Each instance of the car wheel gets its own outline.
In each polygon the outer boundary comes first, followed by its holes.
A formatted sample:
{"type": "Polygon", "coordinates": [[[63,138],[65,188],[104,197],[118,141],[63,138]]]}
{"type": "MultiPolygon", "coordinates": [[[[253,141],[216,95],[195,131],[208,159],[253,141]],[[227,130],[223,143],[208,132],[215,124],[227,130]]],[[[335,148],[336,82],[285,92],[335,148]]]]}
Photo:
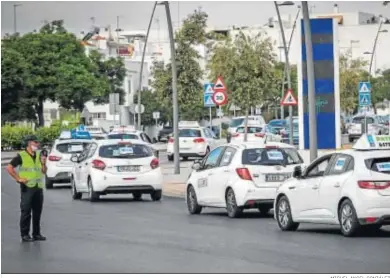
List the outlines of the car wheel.
{"type": "Polygon", "coordinates": [[[347,237],[351,237],[358,234],[361,230],[361,226],[358,221],[357,217],[356,212],[352,203],[349,199],[345,199],[347,200],[344,200],[340,207],[339,212],[339,218],[341,231],[343,235],[347,237]]]}
{"type": "Polygon", "coordinates": [[[51,180],[46,176],[45,177],[45,185],[46,189],[53,189],[53,181],[51,180]]]}
{"type": "Polygon", "coordinates": [[[100,197],[98,193],[94,191],[92,182],[91,178],[88,178],[88,192],[89,200],[92,202],[94,202],[100,199],[98,198],[100,197]]]}
{"type": "Polygon", "coordinates": [[[82,197],[82,193],[78,192],[76,186],[75,180],[74,179],[72,175],[71,182],[72,186],[71,184],[72,199],[75,200],[80,200],[82,197]]]}
{"type": "Polygon", "coordinates": [[[187,207],[190,214],[200,214],[202,210],[202,208],[198,203],[196,194],[195,189],[191,186],[189,186],[187,190],[187,197],[186,199],[187,203],[187,207]]]}
{"type": "Polygon", "coordinates": [[[174,156],[173,155],[169,155],[167,156],[168,160],[169,161],[173,161],[174,160],[174,156]]]}
{"type": "Polygon", "coordinates": [[[287,197],[283,195],[278,201],[276,205],[275,213],[276,215],[277,221],[279,228],[283,231],[294,231],[298,229],[299,225],[299,223],[294,222],[292,218],[291,208],[287,197]]]}
{"type": "Polygon", "coordinates": [[[151,198],[153,201],[157,201],[161,200],[162,196],[162,190],[155,190],[154,192],[150,194],[151,198]]]}
{"type": "Polygon", "coordinates": [[[238,207],[236,201],[235,195],[233,189],[231,188],[229,188],[226,195],[226,205],[228,216],[231,218],[237,218],[240,216],[242,212],[242,208],[238,207]]]}
{"type": "Polygon", "coordinates": [[[142,199],[142,194],[138,192],[134,192],[136,193],[132,193],[134,200],[139,201],[142,199]]]}

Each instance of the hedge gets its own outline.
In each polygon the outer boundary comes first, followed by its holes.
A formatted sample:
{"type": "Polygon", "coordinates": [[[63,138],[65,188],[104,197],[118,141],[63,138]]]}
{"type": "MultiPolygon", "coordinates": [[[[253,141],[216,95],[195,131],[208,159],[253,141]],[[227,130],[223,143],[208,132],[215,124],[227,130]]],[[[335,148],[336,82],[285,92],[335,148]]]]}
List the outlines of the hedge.
{"type": "Polygon", "coordinates": [[[62,130],[68,130],[78,125],[73,123],[67,126],[62,126],[56,125],[48,127],[41,127],[34,131],[31,128],[18,126],[5,125],[1,127],[1,146],[2,150],[10,149],[14,150],[18,150],[22,148],[24,144],[23,139],[26,135],[36,135],[39,139],[41,141],[41,145],[51,145],[56,138],[58,138],[62,130]]]}

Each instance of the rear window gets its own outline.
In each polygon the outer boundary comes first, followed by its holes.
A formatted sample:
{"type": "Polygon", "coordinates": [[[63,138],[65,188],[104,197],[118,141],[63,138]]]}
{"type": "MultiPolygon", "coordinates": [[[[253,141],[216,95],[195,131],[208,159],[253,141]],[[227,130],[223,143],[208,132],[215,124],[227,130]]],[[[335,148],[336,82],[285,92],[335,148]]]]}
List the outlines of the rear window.
{"type": "Polygon", "coordinates": [[[303,163],[303,161],[296,149],[290,148],[284,148],[286,149],[278,148],[254,148],[250,149],[244,149],[242,156],[242,163],[245,165],[288,165],[299,164],[303,163]]]}
{"type": "Polygon", "coordinates": [[[240,126],[242,123],[243,125],[244,119],[245,118],[241,118],[239,119],[233,119],[230,124],[230,128],[231,126],[232,128],[240,126]]]}
{"type": "Polygon", "coordinates": [[[109,134],[108,137],[108,139],[130,139],[139,140],[139,139],[138,135],[134,134],[109,134]]]}
{"type": "Polygon", "coordinates": [[[114,159],[121,158],[129,159],[138,158],[149,157],[153,155],[153,151],[148,147],[144,145],[138,144],[114,144],[112,145],[105,145],[100,147],[99,152],[99,156],[103,158],[116,158],[114,159]]]}
{"type": "MultiPolygon", "coordinates": [[[[356,124],[360,124],[364,123],[365,119],[365,117],[355,117],[354,119],[353,117],[352,123],[356,124]]],[[[369,124],[370,124],[374,123],[374,119],[370,117],[366,117],[368,125],[369,124]]]]}
{"type": "MultiPolygon", "coordinates": [[[[262,129],[261,127],[247,127],[247,132],[248,134],[259,133],[263,130],[262,129]]],[[[238,128],[237,128],[236,132],[239,133],[244,133],[245,129],[245,127],[240,127],[238,128]]]]}
{"type": "Polygon", "coordinates": [[[71,143],[61,143],[56,146],[56,150],[60,152],[61,153],[81,153],[85,148],[88,144],[88,143],[77,142],[73,142],[71,143]]]}
{"type": "Polygon", "coordinates": [[[379,158],[369,159],[365,160],[366,167],[370,170],[373,171],[383,173],[390,174],[390,157],[382,157],[384,158],[379,158]]]}
{"type": "Polygon", "coordinates": [[[180,129],[179,132],[179,137],[201,137],[201,131],[196,129],[180,129]]]}
{"type": "Polygon", "coordinates": [[[269,125],[272,125],[274,127],[282,127],[286,125],[286,121],[282,120],[273,120],[269,122],[269,125]]]}

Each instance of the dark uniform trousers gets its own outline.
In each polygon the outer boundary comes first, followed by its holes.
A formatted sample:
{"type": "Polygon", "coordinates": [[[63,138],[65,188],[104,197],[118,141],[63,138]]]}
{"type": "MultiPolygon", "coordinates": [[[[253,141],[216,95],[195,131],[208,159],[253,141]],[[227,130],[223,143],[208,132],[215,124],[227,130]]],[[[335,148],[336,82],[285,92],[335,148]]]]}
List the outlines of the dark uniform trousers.
{"type": "Polygon", "coordinates": [[[29,235],[31,222],[31,213],[32,215],[32,231],[33,231],[32,235],[40,235],[40,222],[43,204],[43,189],[38,187],[30,188],[24,185],[21,185],[21,201],[20,205],[21,211],[20,224],[20,228],[21,236],[29,235]]]}

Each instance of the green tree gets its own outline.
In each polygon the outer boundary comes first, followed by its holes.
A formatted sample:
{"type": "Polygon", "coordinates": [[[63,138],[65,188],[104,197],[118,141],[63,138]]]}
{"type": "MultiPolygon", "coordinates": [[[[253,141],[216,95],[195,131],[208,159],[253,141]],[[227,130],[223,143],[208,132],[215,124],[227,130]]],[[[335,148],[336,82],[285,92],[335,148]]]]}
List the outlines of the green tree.
{"type": "MultiPolygon", "coordinates": [[[[168,116],[170,115],[168,109],[161,105],[161,104],[156,97],[156,93],[149,90],[144,90],[140,93],[142,94],[141,104],[144,105],[145,109],[144,113],[142,114],[141,123],[144,126],[150,126],[155,125],[156,121],[153,117],[153,112],[160,112],[160,118],[157,123],[163,123],[163,124],[170,120],[168,116]]],[[[134,103],[136,103],[137,99],[137,95],[134,95],[134,103]]]]}
{"type": "Polygon", "coordinates": [[[89,57],[93,64],[95,74],[99,79],[108,83],[109,84],[102,89],[102,93],[93,95],[93,101],[97,104],[103,104],[109,102],[109,93],[120,93],[120,99],[122,104],[124,100],[125,92],[123,89],[123,82],[126,76],[126,68],[123,59],[119,57],[110,57],[105,59],[103,54],[95,50],[92,50],[89,55],[89,57]]]}
{"type": "Polygon", "coordinates": [[[390,69],[387,69],[380,72],[379,73],[380,75],[374,78],[371,78],[372,85],[371,100],[373,106],[376,113],[376,111],[377,105],[382,102],[386,99],[390,99],[390,69]]]}
{"type": "MultiPolygon", "coordinates": [[[[203,76],[203,72],[198,62],[201,57],[194,47],[206,43],[207,39],[206,26],[208,15],[201,11],[195,11],[185,19],[181,28],[175,35],[178,84],[178,100],[180,104],[179,114],[181,119],[185,120],[202,118],[205,111],[203,107],[202,90],[201,80],[203,76]]],[[[154,80],[151,85],[162,105],[172,108],[171,64],[166,65],[162,62],[155,62],[152,69],[154,80]]]]}
{"type": "Polygon", "coordinates": [[[360,58],[356,59],[351,59],[350,53],[346,53],[345,55],[340,55],[340,103],[342,111],[346,112],[351,113],[355,112],[358,106],[358,85],[360,81],[368,80],[368,74],[365,69],[367,66],[367,62],[360,58]]]}
{"type": "MultiPolygon", "coordinates": [[[[221,74],[224,76],[228,88],[231,93],[230,98],[234,104],[240,107],[245,113],[246,119],[245,124],[247,127],[247,119],[250,107],[260,105],[280,90],[280,76],[278,77],[275,66],[275,55],[273,52],[273,45],[270,38],[261,33],[254,37],[246,36],[242,31],[232,40],[227,40],[221,43],[217,43],[213,49],[209,67],[210,71],[210,80],[214,76],[221,74]],[[230,61],[226,61],[227,65],[221,61],[230,55],[230,61]],[[219,65],[214,63],[219,60],[219,65]]],[[[243,140],[248,138],[246,132],[243,140]]]]}

